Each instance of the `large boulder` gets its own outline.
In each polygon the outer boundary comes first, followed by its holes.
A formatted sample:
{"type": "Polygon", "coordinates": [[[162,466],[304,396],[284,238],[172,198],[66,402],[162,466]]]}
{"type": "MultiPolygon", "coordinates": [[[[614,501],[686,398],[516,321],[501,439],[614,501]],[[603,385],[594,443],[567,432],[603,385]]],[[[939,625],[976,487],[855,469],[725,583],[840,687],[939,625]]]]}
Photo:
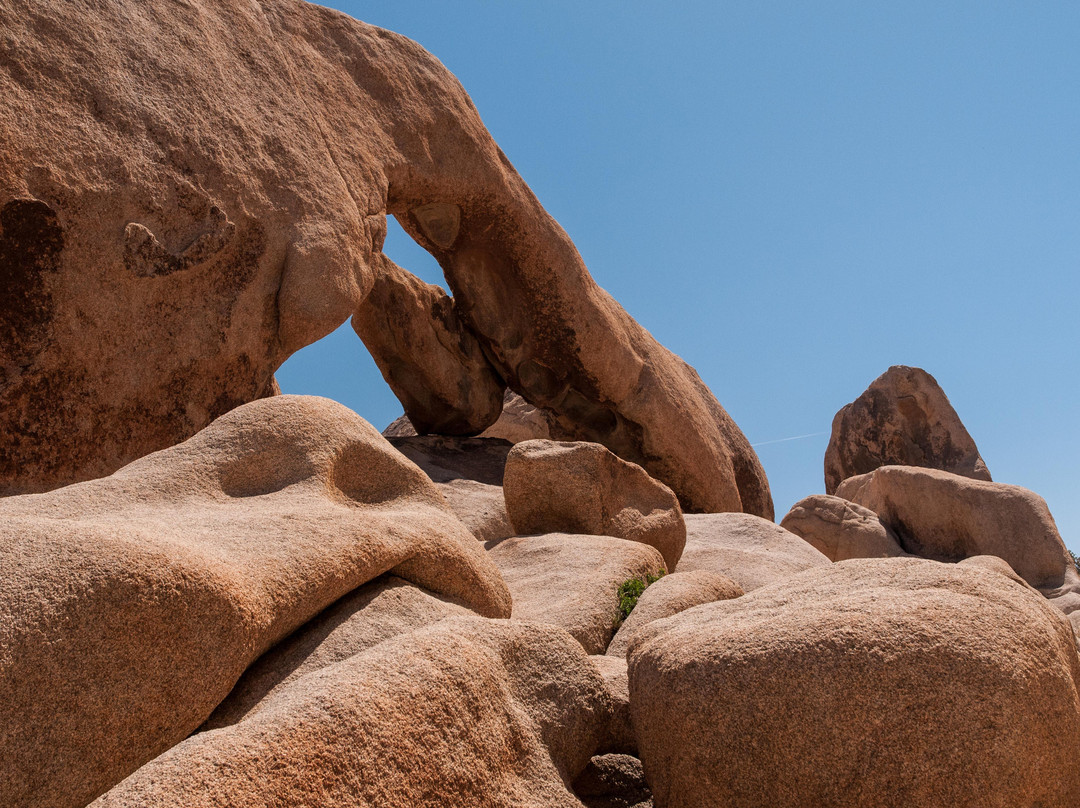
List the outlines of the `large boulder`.
{"type": "Polygon", "coordinates": [[[237,723],[301,677],[346,659],[394,637],[409,633],[449,618],[475,615],[469,609],[393,575],[384,575],[358,588],[310,620],[286,638],[275,645],[247,669],[224,701],[219,704],[202,728],[213,729],[237,723]]]}
{"type": "Polygon", "coordinates": [[[610,656],[624,657],[634,635],[643,627],[656,620],[668,617],[695,606],[720,600],[736,598],[744,594],[742,587],[724,575],[703,569],[681,571],[666,575],[652,584],[642,593],[630,614],[622,623],[605,652],[610,656]]]}
{"type": "MultiPolygon", "coordinates": [[[[766,477],[749,442],[691,368],[660,345],[593,281],[568,236],[540,204],[486,130],[464,88],[437,59],[404,38],[302,0],[71,3],[67,0],[0,0],[6,68],[0,73],[0,245],[5,284],[0,331],[0,433],[9,436],[0,458],[0,492],[32,492],[109,473],[131,460],[189,437],[223,412],[270,391],[272,374],[290,354],[331,332],[356,311],[364,318],[377,278],[397,273],[382,253],[388,213],[441,263],[454,298],[430,309],[452,326],[431,329],[452,342],[469,331],[484,355],[452,345],[440,362],[412,364],[408,390],[428,389],[426,418],[458,429],[458,413],[437,411],[453,380],[452,355],[470,356],[458,379],[466,385],[479,374],[502,383],[670,485],[689,509],[773,513],[766,477]]],[[[401,343],[372,342],[381,364],[402,373],[401,343]]],[[[401,333],[423,333],[413,313],[401,333]]]]}
{"type": "Polygon", "coordinates": [[[936,380],[928,372],[916,367],[893,366],[875,380],[861,396],[837,412],[825,456],[825,485],[827,494],[834,494],[844,479],[869,472],[884,465],[907,465],[941,469],[979,480],[991,480],[990,474],[974,442],[936,380]]]}
{"type": "Polygon", "coordinates": [[[897,557],[906,555],[893,531],[872,510],[836,496],[826,495],[813,495],[796,502],[780,523],[781,527],[801,537],[834,562],[854,558],[874,558],[897,557]]]}
{"type": "Polygon", "coordinates": [[[641,756],[657,808],[766,805],[937,808],[941,806],[1068,806],[1080,803],[1080,661],[1072,629],[1062,615],[1008,570],[980,564],[948,565],[921,559],[855,559],[803,573],[738,599],[700,606],[646,626],[630,645],[629,670],[631,714],[641,756]]]}
{"type": "Polygon", "coordinates": [[[747,514],[686,514],[687,540],[677,572],[706,571],[728,577],[747,592],[810,568],[829,565],[829,559],[802,538],[769,521],[747,514]]]}
{"type": "Polygon", "coordinates": [[[562,627],[578,640],[589,654],[603,654],[615,632],[619,613],[619,586],[634,577],[642,580],[665,571],[663,559],[657,550],[645,544],[612,537],[554,533],[512,538],[489,544],[491,558],[501,573],[513,597],[513,617],[520,620],[549,623],[562,627]]]}
{"type": "Polygon", "coordinates": [[[970,556],[993,555],[1003,559],[1032,586],[1050,594],[1076,577],[1076,570],[1044,500],[1032,491],[1018,486],[976,480],[942,471],[904,466],[887,466],[844,482],[837,494],[869,509],[894,530],[905,550],[916,555],[944,561],[956,561],[970,556]]]}
{"type": "Polygon", "coordinates": [[[487,617],[509,617],[511,598],[495,566],[447,506],[430,480],[355,413],[324,398],[277,396],[235,409],[184,443],[134,462],[109,477],[42,494],[0,499],[0,702],[5,708],[0,727],[0,805],[81,806],[143,764],[192,733],[227,695],[245,669],[271,646],[356,587],[388,571],[487,617]]]}
{"type": "Polygon", "coordinates": [[[525,805],[547,808],[581,808],[567,785],[589,764],[608,705],[602,682],[578,644],[557,628],[469,618],[458,618],[391,639],[292,682],[235,725],[196,734],[149,763],[92,804],[94,808],[162,808],[179,805],[206,808],[262,808],[272,805],[330,808],[444,808],[451,805],[487,807],[525,805]]]}
{"type": "Polygon", "coordinates": [[[429,436],[388,437],[391,444],[419,466],[436,485],[454,512],[480,541],[491,541],[515,535],[507,514],[503,490],[504,470],[511,443],[496,439],[429,436]]]}
{"type": "Polygon", "coordinates": [[[503,482],[507,513],[518,534],[534,534],[559,532],[613,536],[650,545],[659,550],[669,569],[675,569],[687,536],[679,501],[668,487],[650,477],[640,466],[624,461],[601,445],[593,443],[532,440],[516,444],[508,454],[503,482]]]}

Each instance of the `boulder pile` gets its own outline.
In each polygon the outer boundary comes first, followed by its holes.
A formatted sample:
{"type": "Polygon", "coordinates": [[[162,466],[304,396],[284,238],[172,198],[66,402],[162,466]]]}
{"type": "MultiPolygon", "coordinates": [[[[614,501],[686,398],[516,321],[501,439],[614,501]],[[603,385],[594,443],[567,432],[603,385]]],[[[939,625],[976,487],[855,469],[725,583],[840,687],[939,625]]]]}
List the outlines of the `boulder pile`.
{"type": "Polygon", "coordinates": [[[0,0],[0,273],[7,286],[0,318],[0,805],[42,808],[534,806],[604,808],[708,806],[1077,806],[1080,798],[1080,576],[1044,501],[1032,491],[994,481],[940,386],[921,369],[893,367],[837,415],[825,461],[826,493],[809,493],[776,525],[767,479],[748,441],[692,369],[660,345],[592,281],[574,247],[499,151],[458,81],[414,42],[300,0],[95,2],[0,0]],[[288,355],[349,318],[406,411],[383,435],[346,406],[321,398],[280,394],[272,375],[288,355]],[[454,295],[422,283],[381,254],[388,213],[440,261],[454,295]]]}

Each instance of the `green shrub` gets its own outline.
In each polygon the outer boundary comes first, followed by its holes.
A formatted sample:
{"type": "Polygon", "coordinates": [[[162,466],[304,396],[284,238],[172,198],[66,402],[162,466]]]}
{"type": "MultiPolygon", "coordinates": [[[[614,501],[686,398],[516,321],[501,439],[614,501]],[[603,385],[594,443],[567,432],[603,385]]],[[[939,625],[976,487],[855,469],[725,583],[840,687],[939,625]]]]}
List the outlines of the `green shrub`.
{"type": "Polygon", "coordinates": [[[645,578],[636,577],[626,580],[618,587],[619,605],[619,611],[614,623],[616,627],[629,616],[641,595],[647,587],[661,578],[666,573],[662,571],[655,575],[646,574],[645,578]]]}
{"type": "Polygon", "coordinates": [[[1080,556],[1070,551],[1069,552],[1078,571],[1080,571],[1080,556]]]}

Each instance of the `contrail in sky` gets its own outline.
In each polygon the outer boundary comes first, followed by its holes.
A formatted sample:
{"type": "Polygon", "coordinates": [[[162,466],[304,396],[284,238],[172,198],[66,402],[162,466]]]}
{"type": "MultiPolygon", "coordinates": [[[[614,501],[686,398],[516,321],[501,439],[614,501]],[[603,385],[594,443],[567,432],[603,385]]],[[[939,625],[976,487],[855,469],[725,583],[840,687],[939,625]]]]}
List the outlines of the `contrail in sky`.
{"type": "Polygon", "coordinates": [[[750,444],[754,448],[767,445],[803,439],[828,434],[828,432],[819,432],[773,440],[750,444]]]}

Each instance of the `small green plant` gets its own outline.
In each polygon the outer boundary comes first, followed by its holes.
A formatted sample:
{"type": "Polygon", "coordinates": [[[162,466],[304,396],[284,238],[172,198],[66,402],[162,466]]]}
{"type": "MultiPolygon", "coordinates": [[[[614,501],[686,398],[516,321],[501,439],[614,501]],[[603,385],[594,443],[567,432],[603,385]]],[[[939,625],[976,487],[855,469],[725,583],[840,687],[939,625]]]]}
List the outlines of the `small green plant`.
{"type": "Polygon", "coordinates": [[[635,606],[639,598],[648,586],[660,579],[666,573],[662,571],[655,575],[647,573],[644,578],[634,577],[625,581],[618,587],[619,605],[619,611],[614,622],[616,628],[628,617],[635,606]]]}
{"type": "Polygon", "coordinates": [[[1080,556],[1079,556],[1071,551],[1069,551],[1071,557],[1078,571],[1080,571],[1080,556]]]}

